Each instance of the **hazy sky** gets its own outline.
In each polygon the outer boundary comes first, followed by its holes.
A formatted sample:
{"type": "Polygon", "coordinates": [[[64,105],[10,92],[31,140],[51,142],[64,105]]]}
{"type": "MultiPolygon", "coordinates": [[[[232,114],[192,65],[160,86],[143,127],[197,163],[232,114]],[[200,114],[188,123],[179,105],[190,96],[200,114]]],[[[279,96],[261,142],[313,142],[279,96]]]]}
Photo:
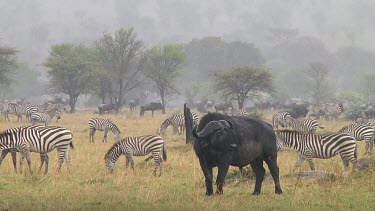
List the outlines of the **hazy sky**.
{"type": "Polygon", "coordinates": [[[105,32],[112,32],[121,27],[134,27],[139,37],[148,45],[171,42],[188,42],[192,39],[207,36],[220,36],[228,40],[241,40],[251,42],[260,47],[267,47],[268,41],[266,37],[271,28],[284,28],[297,30],[299,36],[313,36],[323,40],[327,48],[333,51],[339,47],[348,46],[357,46],[372,51],[375,47],[373,39],[375,35],[375,1],[367,0],[352,1],[348,0],[247,0],[232,1],[220,0],[191,0],[187,1],[167,0],[70,0],[58,1],[36,0],[0,0],[0,42],[15,46],[21,51],[21,57],[31,63],[40,63],[48,54],[48,49],[51,44],[62,42],[82,42],[89,43],[97,39],[105,32]]]}

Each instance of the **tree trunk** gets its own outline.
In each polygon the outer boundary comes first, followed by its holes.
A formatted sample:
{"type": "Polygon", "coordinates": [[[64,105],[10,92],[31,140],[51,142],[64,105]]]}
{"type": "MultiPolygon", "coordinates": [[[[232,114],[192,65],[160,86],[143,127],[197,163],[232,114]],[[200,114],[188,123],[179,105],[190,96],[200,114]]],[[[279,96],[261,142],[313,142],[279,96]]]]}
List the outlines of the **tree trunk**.
{"type": "Polygon", "coordinates": [[[71,94],[69,94],[69,99],[70,97],[69,101],[69,105],[71,108],[71,109],[70,113],[75,113],[75,107],[78,97],[78,96],[71,94]]]}
{"type": "Polygon", "coordinates": [[[162,107],[162,114],[163,114],[167,113],[165,111],[165,96],[164,92],[161,92],[160,97],[161,95],[162,107]]]}

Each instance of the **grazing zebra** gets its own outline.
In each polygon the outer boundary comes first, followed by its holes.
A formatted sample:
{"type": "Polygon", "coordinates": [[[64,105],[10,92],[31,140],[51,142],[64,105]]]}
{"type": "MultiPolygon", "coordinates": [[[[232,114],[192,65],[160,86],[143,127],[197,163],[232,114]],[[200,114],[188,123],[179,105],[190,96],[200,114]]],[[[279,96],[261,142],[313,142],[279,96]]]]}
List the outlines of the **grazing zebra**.
{"type": "Polygon", "coordinates": [[[36,113],[31,113],[31,115],[30,117],[33,125],[35,125],[37,123],[44,123],[46,127],[54,116],[56,116],[58,120],[59,118],[60,120],[60,112],[56,109],[52,109],[54,110],[47,111],[46,113],[34,112],[36,113]]]}
{"type": "Polygon", "coordinates": [[[91,118],[89,121],[89,125],[90,133],[89,131],[90,141],[88,142],[93,143],[94,141],[94,135],[97,129],[99,131],[104,131],[104,136],[102,142],[107,142],[107,135],[108,131],[112,131],[115,136],[115,140],[116,142],[120,140],[120,133],[121,133],[118,127],[108,119],[98,118],[91,118]]]}
{"type": "MultiPolygon", "coordinates": [[[[171,125],[172,125],[174,129],[174,133],[177,132],[181,135],[185,127],[185,118],[184,114],[176,114],[178,115],[174,115],[166,119],[162,124],[159,131],[159,134],[163,135],[168,127],[171,125]],[[180,130],[178,129],[179,127],[180,129],[180,130]]],[[[191,112],[193,119],[194,124],[197,124],[199,119],[197,114],[195,112],[191,112]]]]}
{"type": "Polygon", "coordinates": [[[287,127],[288,126],[287,122],[288,124],[288,118],[292,118],[291,117],[290,113],[286,112],[280,112],[274,115],[273,116],[273,127],[277,129],[279,124],[283,127],[287,127]]]}
{"type": "Polygon", "coordinates": [[[334,119],[337,120],[340,114],[344,111],[343,104],[341,103],[337,104],[327,104],[323,105],[324,113],[324,115],[325,119],[331,122],[333,122],[334,119]]]}
{"type": "Polygon", "coordinates": [[[359,141],[364,140],[366,145],[365,148],[365,156],[368,152],[370,155],[373,151],[374,137],[375,130],[375,126],[360,124],[353,123],[344,127],[339,130],[340,133],[347,133],[354,137],[356,141],[359,141]]]}
{"type": "Polygon", "coordinates": [[[237,110],[230,108],[228,110],[228,115],[233,116],[247,116],[248,114],[246,109],[241,109],[237,110]]]}
{"type": "Polygon", "coordinates": [[[356,123],[361,124],[363,124],[373,126],[375,125],[375,118],[371,119],[366,119],[358,118],[356,122],[356,123]]]}
{"type": "Polygon", "coordinates": [[[287,120],[288,123],[287,123],[292,129],[293,130],[303,133],[315,133],[315,132],[317,128],[318,127],[322,129],[324,129],[324,127],[320,126],[319,125],[316,119],[311,118],[300,120],[298,120],[292,117],[289,117],[287,120]]]}
{"type": "Polygon", "coordinates": [[[128,137],[114,144],[108,151],[105,156],[105,160],[107,172],[113,173],[114,167],[115,167],[115,163],[123,153],[126,157],[126,173],[130,163],[134,173],[134,163],[133,156],[143,156],[149,154],[151,151],[155,166],[153,173],[156,176],[157,169],[159,168],[161,177],[162,173],[162,167],[163,161],[166,161],[167,155],[162,137],[155,135],[144,135],[146,136],[132,137],[128,137]],[[163,160],[162,160],[160,156],[161,149],[163,152],[163,160]]]}
{"type": "MultiPolygon", "coordinates": [[[[41,163],[39,170],[40,172],[45,162],[46,163],[45,170],[45,174],[48,173],[49,163],[49,157],[47,153],[51,152],[55,148],[57,149],[59,158],[59,162],[58,171],[60,171],[65,158],[65,160],[69,171],[70,165],[70,160],[68,152],[68,146],[74,149],[72,138],[73,137],[71,131],[65,128],[54,126],[45,127],[43,126],[29,126],[25,127],[21,127],[11,128],[4,132],[11,133],[17,133],[20,131],[27,131],[27,137],[23,139],[28,143],[29,147],[29,151],[34,152],[40,153],[41,163]]],[[[16,150],[13,148],[7,150],[3,150],[0,159],[0,165],[8,152],[11,152],[14,168],[17,173],[16,162],[16,150]]],[[[20,172],[22,172],[22,165],[24,157],[25,157],[23,152],[21,152],[20,172]]]]}
{"type": "Polygon", "coordinates": [[[357,160],[355,139],[348,134],[344,133],[336,133],[327,135],[305,134],[295,131],[284,130],[275,131],[278,138],[282,141],[285,146],[292,148],[299,152],[298,160],[295,166],[297,168],[301,165],[303,161],[307,158],[310,167],[314,172],[315,168],[311,158],[317,158],[324,159],[331,158],[339,153],[343,161],[345,167],[348,167],[349,161],[353,163],[353,170],[357,160]]]}

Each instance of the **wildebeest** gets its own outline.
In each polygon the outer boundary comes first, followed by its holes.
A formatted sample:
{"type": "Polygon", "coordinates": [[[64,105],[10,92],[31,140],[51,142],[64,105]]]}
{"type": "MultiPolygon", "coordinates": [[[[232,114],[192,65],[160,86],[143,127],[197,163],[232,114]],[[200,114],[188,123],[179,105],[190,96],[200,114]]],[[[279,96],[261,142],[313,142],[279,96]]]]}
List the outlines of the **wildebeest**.
{"type": "Polygon", "coordinates": [[[134,111],[136,108],[136,106],[138,106],[140,102],[140,100],[138,99],[134,99],[136,100],[130,100],[129,103],[130,111],[134,111]]]}
{"type": "Polygon", "coordinates": [[[214,106],[214,108],[216,112],[223,111],[223,113],[226,113],[229,108],[233,109],[233,107],[232,103],[226,103],[222,104],[219,104],[214,106]]]}
{"type": "Polygon", "coordinates": [[[99,114],[103,114],[105,112],[110,112],[111,110],[115,110],[116,106],[115,104],[101,104],[98,106],[99,114]]]}
{"type": "Polygon", "coordinates": [[[159,102],[150,102],[150,103],[140,106],[140,116],[144,116],[145,111],[152,111],[152,115],[153,117],[153,112],[156,110],[162,110],[163,108],[161,103],[159,102]]]}
{"type": "Polygon", "coordinates": [[[283,110],[291,115],[291,117],[296,118],[306,117],[306,115],[309,111],[305,105],[295,105],[289,108],[283,110]]]}
{"type": "Polygon", "coordinates": [[[193,134],[195,138],[194,145],[195,152],[199,159],[200,165],[205,177],[206,191],[206,195],[211,195],[213,192],[212,182],[213,176],[212,168],[218,166],[217,185],[217,194],[222,194],[224,181],[230,165],[240,167],[240,168],[250,164],[256,176],[255,188],[253,194],[256,195],[260,193],[262,183],[265,173],[263,166],[263,160],[267,163],[275,184],[275,193],[280,194],[282,193],[279,180],[279,169],[277,165],[277,156],[276,137],[272,126],[267,123],[260,120],[249,117],[234,116],[232,117],[217,113],[209,113],[202,118],[198,126],[193,129],[193,134]]]}

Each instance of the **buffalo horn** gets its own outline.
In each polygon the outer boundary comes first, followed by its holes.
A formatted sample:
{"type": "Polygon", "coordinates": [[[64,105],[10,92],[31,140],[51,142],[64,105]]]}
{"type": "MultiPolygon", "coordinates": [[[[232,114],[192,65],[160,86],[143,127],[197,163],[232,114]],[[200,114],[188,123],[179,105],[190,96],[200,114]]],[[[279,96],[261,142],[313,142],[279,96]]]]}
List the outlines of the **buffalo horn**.
{"type": "Polygon", "coordinates": [[[225,129],[227,126],[228,125],[224,125],[219,121],[212,121],[208,123],[200,132],[196,134],[199,138],[204,138],[210,134],[216,131],[225,129]]]}

